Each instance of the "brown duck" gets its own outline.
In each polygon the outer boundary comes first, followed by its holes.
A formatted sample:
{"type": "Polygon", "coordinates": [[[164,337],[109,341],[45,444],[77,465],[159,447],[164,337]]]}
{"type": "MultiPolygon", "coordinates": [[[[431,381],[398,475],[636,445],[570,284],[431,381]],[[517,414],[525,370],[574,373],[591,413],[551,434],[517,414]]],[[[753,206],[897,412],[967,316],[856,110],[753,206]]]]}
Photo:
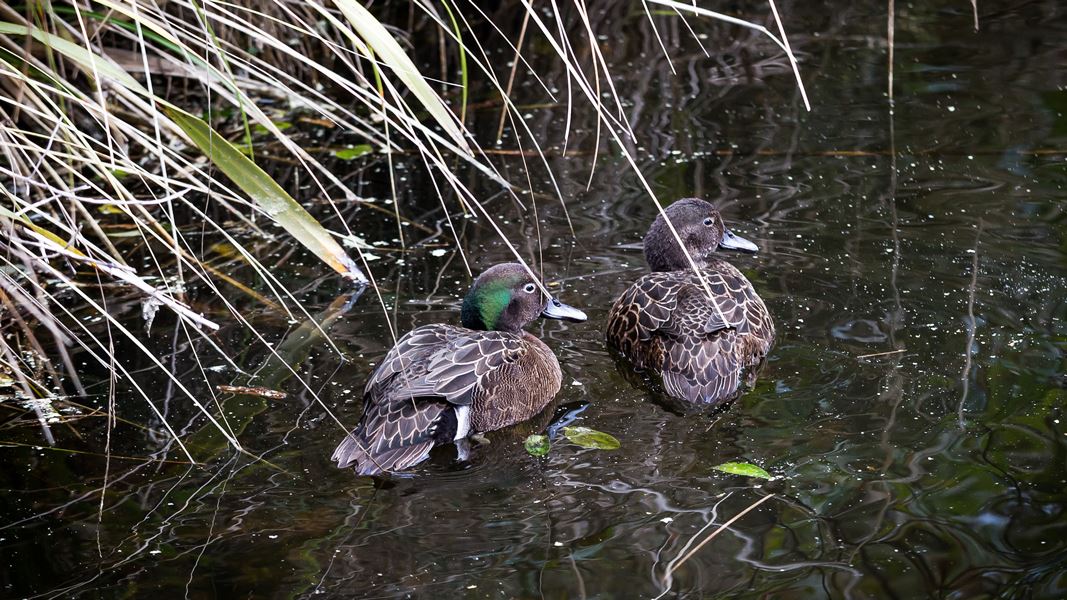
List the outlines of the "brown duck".
{"type": "Polygon", "coordinates": [[[658,374],[661,378],[664,391],[670,396],[690,403],[712,404],[734,398],[743,380],[752,378],[773,344],[775,332],[770,313],[746,277],[735,267],[713,254],[719,248],[755,252],[757,246],[727,230],[718,211],[707,201],[691,198],[677,201],[664,210],[684,244],[684,252],[661,214],[655,219],[644,239],[644,255],[653,272],[639,279],[617,299],[610,312],[607,330],[607,342],[633,363],[636,368],[658,374]],[[691,267],[685,251],[692,257],[710,291],[710,296],[691,267]]]}
{"type": "Polygon", "coordinates": [[[516,263],[495,265],[479,275],[462,304],[461,325],[433,324],[418,327],[401,338],[372,374],[364,389],[364,413],[358,426],[338,445],[331,458],[341,467],[354,466],[358,474],[369,475],[407,469],[427,459],[434,445],[450,444],[474,434],[503,428],[535,416],[549,404],[560,388],[561,370],[555,355],[540,339],[522,329],[539,317],[584,322],[585,313],[544,295],[525,267],[516,263]]]}

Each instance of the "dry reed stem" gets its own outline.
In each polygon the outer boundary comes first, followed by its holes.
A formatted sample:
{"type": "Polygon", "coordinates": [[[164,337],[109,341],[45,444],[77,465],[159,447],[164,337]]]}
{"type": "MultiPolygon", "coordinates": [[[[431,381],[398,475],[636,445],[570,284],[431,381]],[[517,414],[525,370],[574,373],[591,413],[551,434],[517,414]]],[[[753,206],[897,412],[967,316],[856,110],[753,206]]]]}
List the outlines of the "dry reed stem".
{"type": "Polygon", "coordinates": [[[892,355],[901,353],[906,352],[906,349],[897,349],[897,350],[875,353],[870,354],[860,355],[855,358],[859,359],[864,359],[883,356],[892,355]]]}
{"type": "Polygon", "coordinates": [[[730,527],[734,522],[740,519],[763,503],[775,497],[775,494],[770,494],[761,498],[739,513],[727,521],[721,526],[710,534],[696,546],[683,556],[670,564],[664,578],[668,577],[704,546],[721,533],[730,527]]]}
{"type": "Polygon", "coordinates": [[[894,47],[895,42],[894,38],[895,32],[895,0],[887,0],[888,4],[887,17],[887,37],[888,59],[888,98],[891,106],[894,98],[893,91],[894,69],[894,47]]]}

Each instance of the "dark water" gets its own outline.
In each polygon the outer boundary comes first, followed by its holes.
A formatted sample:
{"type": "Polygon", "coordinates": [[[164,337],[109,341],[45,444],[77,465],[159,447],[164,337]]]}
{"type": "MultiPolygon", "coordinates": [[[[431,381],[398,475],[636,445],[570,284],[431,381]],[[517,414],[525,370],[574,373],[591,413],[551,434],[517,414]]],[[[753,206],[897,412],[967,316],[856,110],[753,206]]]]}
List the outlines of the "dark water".
{"type": "MultiPolygon", "coordinates": [[[[455,466],[447,449],[411,478],[377,482],[335,469],[327,459],[346,427],[358,421],[362,382],[391,344],[389,322],[401,333],[419,324],[450,320],[470,280],[449,230],[433,237],[445,216],[430,181],[414,162],[400,161],[399,201],[404,215],[431,231],[405,225],[406,252],[399,250],[395,222],[362,204],[346,207],[342,216],[370,242],[386,242],[370,265],[383,294],[368,293],[346,311],[343,285],[310,258],[278,242],[248,242],[307,308],[311,317],[270,309],[231,289],[226,294],[278,353],[274,357],[205,290],[194,290],[198,309],[229,325],[209,343],[193,343],[162,314],[145,341],[196,398],[220,410],[247,453],[234,453],[170,381],[120,341],[119,355],[201,465],[191,467],[138,393],[120,386],[119,417],[112,433],[110,462],[104,459],[107,425],[91,408],[108,406],[106,378],[93,379],[79,419],[55,429],[62,451],[39,447],[39,432],[29,427],[0,429],[3,445],[2,596],[365,597],[582,598],[721,597],[1058,598],[1067,594],[1067,384],[1067,190],[1067,12],[1055,3],[980,4],[981,32],[972,32],[969,2],[897,7],[895,108],[891,114],[886,92],[885,5],[853,6],[835,13],[786,6],[784,12],[815,111],[804,112],[784,58],[741,31],[690,21],[709,47],[727,47],[725,54],[708,59],[675,17],[656,16],[678,74],[672,76],[640,9],[604,16],[607,51],[636,141],[631,148],[656,194],[666,199],[697,194],[717,203],[735,229],[762,247],[759,256],[735,258],[772,310],[780,334],[756,388],[718,413],[682,416],[656,403],[605,352],[601,329],[611,300],[644,269],[640,252],[624,247],[638,240],[656,211],[616,148],[603,144],[589,188],[595,121],[577,101],[564,157],[565,80],[547,53],[533,54],[561,104],[524,110],[567,203],[563,210],[542,167],[530,162],[534,190],[514,202],[476,174],[465,176],[519,251],[564,285],[560,297],[590,313],[586,324],[537,323],[533,330],[557,352],[565,372],[558,411],[578,411],[578,423],[614,434],[623,447],[611,453],[558,444],[545,460],[528,457],[520,442],[553,416],[491,435],[466,466],[455,466]],[[248,383],[222,355],[261,385],[289,391],[285,400],[222,396],[205,384],[248,383]],[[720,524],[773,493],[666,577],[671,562],[720,524]],[[755,462],[778,477],[764,484],[711,469],[726,461],[755,462]],[[327,330],[335,350],[315,332],[315,320],[327,330]]],[[[465,255],[475,272],[511,256],[487,224],[463,217],[448,198],[465,255]]],[[[385,198],[384,165],[376,162],[351,179],[362,194],[385,198]]],[[[474,128],[491,140],[498,108],[474,110],[474,128]]],[[[109,306],[133,324],[140,318],[139,299],[122,297],[109,306]]],[[[223,255],[219,263],[264,295],[270,288],[223,255]]],[[[496,156],[506,177],[525,180],[522,160],[496,156]]],[[[526,81],[518,94],[533,104],[550,101],[542,88],[526,81]]]]}

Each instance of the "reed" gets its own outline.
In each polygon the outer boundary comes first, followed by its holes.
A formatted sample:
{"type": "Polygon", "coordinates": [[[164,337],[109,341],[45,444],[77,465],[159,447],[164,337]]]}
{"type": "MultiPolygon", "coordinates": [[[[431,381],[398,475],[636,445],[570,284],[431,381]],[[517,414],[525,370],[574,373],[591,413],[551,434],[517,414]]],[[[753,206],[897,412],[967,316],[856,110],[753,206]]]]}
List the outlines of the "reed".
{"type": "MultiPolygon", "coordinates": [[[[243,324],[256,342],[267,342],[227,296],[236,291],[294,321],[316,321],[249,245],[269,238],[275,226],[356,286],[369,284],[382,307],[385,303],[357,243],[360,223],[334,217],[338,230],[329,230],[264,169],[263,148],[269,141],[273,160],[285,159],[322,201],[327,215],[338,216],[355,197],[338,175],[289,133],[282,118],[262,107],[264,98],[362,140],[360,145],[390,162],[398,151],[415,154],[430,173],[443,205],[450,201],[488,223],[522,259],[459,172],[467,170],[496,183],[519,204],[517,183],[506,181],[492,161],[498,152],[482,148],[468,127],[468,89],[475,85],[500,97],[500,132],[510,122],[523,162],[528,156],[546,170],[558,202],[564,201],[546,153],[512,99],[516,77],[532,78],[556,99],[533,65],[531,41],[548,51],[565,80],[567,103],[584,103],[593,109],[597,138],[591,170],[602,138],[612,141],[655,202],[655,194],[641,175],[623,102],[616,90],[586,1],[575,0],[567,23],[555,1],[550,16],[527,0],[515,4],[523,13],[517,24],[499,26],[475,3],[458,1],[364,4],[355,0],[326,0],[210,3],[97,0],[44,7],[38,3],[0,6],[0,358],[0,387],[28,402],[47,442],[54,443],[52,399],[85,393],[72,351],[112,373],[110,398],[118,387],[140,396],[190,462],[196,461],[151,395],[113,354],[114,339],[123,339],[156,366],[235,450],[242,446],[224,417],[152,354],[139,333],[108,311],[108,291],[117,287],[140,297],[146,327],[164,310],[177,319],[184,342],[219,349],[210,334],[225,320],[243,324]],[[197,241],[205,232],[223,239],[262,286],[250,286],[213,265],[197,241]],[[488,23],[513,52],[514,68],[497,65],[475,31],[488,23]],[[392,25],[397,7],[409,11],[441,41],[436,49],[392,25]],[[437,53],[443,65],[453,64],[457,81],[436,81],[420,68],[417,57],[437,53]],[[222,311],[204,316],[189,304],[190,288],[214,294],[222,311]],[[86,326],[86,312],[104,321],[106,334],[86,326]]],[[[648,0],[645,11],[658,6],[695,18],[717,19],[758,31],[784,50],[807,104],[797,64],[773,3],[769,6],[780,35],[759,25],[671,0],[648,0]]],[[[219,350],[219,359],[237,367],[219,350]]]]}

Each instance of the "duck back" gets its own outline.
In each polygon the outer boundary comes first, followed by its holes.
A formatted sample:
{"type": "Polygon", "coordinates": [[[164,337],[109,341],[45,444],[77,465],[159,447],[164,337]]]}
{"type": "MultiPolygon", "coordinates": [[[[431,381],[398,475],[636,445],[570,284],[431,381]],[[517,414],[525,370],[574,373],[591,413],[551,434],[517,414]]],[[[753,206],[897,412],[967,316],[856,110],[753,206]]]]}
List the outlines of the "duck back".
{"type": "Polygon", "coordinates": [[[331,458],[342,467],[354,465],[358,473],[367,475],[407,469],[426,459],[434,446],[449,443],[473,433],[503,428],[536,415],[547,406],[560,388],[561,373],[558,361],[547,346],[532,334],[474,330],[445,324],[434,324],[417,328],[401,338],[373,373],[364,390],[364,412],[359,424],[338,446],[331,458]]]}
{"type": "Polygon", "coordinates": [[[607,329],[607,342],[640,369],[659,375],[665,392],[670,396],[690,402],[708,404],[718,403],[735,396],[746,374],[759,366],[770,349],[775,335],[773,323],[765,304],[742,273],[725,260],[710,260],[701,273],[711,293],[709,297],[696,273],[690,270],[656,272],[643,276],[619,297],[610,311],[607,329]]]}

